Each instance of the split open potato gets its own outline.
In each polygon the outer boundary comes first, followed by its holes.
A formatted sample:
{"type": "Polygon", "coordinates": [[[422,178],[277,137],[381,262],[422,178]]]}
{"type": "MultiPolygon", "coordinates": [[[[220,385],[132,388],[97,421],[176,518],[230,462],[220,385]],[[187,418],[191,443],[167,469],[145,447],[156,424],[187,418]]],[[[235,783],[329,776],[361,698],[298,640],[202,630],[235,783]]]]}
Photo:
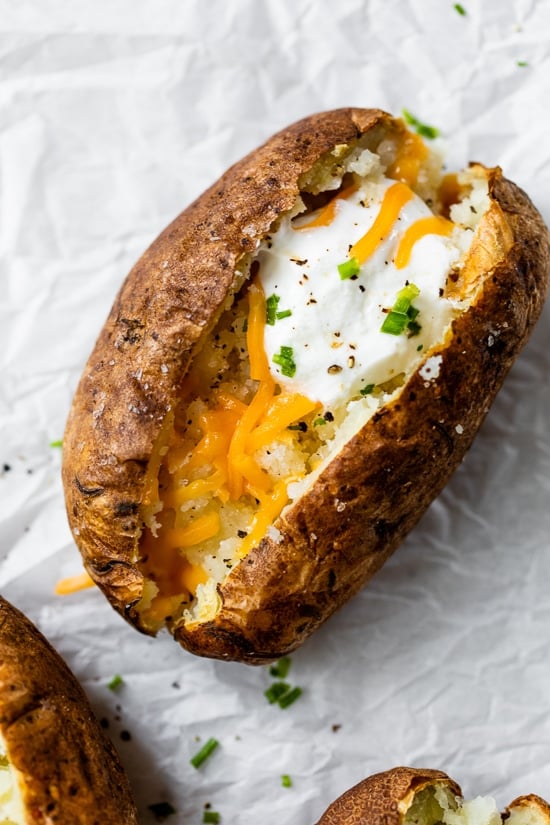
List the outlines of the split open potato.
{"type": "Polygon", "coordinates": [[[140,630],[153,635],[165,626],[186,649],[204,656],[262,664],[293,650],[370,579],[413,527],[462,460],[506,374],[539,316],[547,288],[550,257],[547,228],[527,196],[497,169],[475,164],[456,174],[443,174],[441,157],[400,121],[379,110],[343,109],[313,115],[284,129],[227,171],[159,236],[126,277],[77,388],[64,439],[63,472],[68,517],[87,570],[117,611],[140,630]]]}

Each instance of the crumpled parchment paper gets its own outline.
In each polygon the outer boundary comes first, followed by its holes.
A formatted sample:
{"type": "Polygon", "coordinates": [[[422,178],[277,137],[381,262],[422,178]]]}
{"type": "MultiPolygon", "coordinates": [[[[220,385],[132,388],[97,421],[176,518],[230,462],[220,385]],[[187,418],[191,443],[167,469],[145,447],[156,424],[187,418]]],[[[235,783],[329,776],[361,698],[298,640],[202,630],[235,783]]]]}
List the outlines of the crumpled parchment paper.
{"type": "Polygon", "coordinates": [[[166,800],[176,811],[167,822],[200,824],[207,802],[228,823],[313,823],[334,797],[368,774],[400,764],[445,768],[469,794],[494,794],[502,807],[519,793],[550,794],[550,537],[550,306],[510,375],[464,464],[403,546],[372,583],[293,656],[289,680],[303,688],[303,696],[286,711],[269,705],[262,694],[272,680],[267,669],[201,660],[181,651],[169,637],[145,638],[124,623],[95,589],[63,598],[53,595],[56,580],[82,570],[66,521],[60,479],[60,450],[49,443],[60,439],[77,379],[124,275],[155,235],[227,167],[277,129],[310,112],[346,105],[379,106],[397,114],[405,107],[444,132],[449,168],[472,160],[501,165],[550,219],[550,5],[542,0],[463,0],[463,15],[450,0],[302,0],[210,0],[100,0],[90,4],[43,0],[0,1],[0,587],[4,595],[39,625],[80,679],[118,749],[133,785],[143,825],[156,821],[148,806],[166,800]],[[198,771],[188,760],[210,736],[221,746],[198,771]],[[106,686],[115,673],[125,681],[115,693],[106,686]],[[290,774],[293,787],[282,787],[281,774],[290,774]]]}

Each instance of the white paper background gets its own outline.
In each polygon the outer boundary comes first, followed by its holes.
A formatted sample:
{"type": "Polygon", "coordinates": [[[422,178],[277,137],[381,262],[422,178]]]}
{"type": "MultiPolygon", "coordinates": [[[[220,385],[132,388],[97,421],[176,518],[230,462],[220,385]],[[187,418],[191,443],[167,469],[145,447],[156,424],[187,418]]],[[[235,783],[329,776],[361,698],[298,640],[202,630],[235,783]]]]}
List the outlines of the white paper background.
{"type": "Polygon", "coordinates": [[[77,378],[124,275],[155,235],[227,167],[279,128],[313,111],[346,105],[380,106],[398,114],[404,106],[445,131],[450,166],[472,159],[503,166],[508,176],[524,187],[550,221],[550,4],[541,0],[462,0],[468,15],[460,17],[450,0],[150,0],[96,0],[92,3],[45,0],[0,0],[0,469],[0,529],[0,589],[48,635],[84,685],[98,714],[105,718],[134,787],[143,825],[154,821],[146,806],[167,799],[178,810],[168,823],[199,824],[206,801],[222,814],[222,823],[312,823],[339,793],[369,773],[403,763],[447,769],[469,794],[493,793],[502,806],[519,793],[550,794],[550,602],[550,466],[549,309],[508,379],[463,466],[408,540],[368,588],[293,656],[291,681],[304,687],[304,697],[286,711],[269,706],[262,695],[270,680],[266,670],[193,658],[165,636],[153,641],[128,628],[95,590],[62,599],[52,594],[57,579],[80,571],[80,561],[66,524],[59,473],[60,453],[48,444],[60,438],[77,378]],[[190,767],[189,758],[210,735],[222,745],[199,772],[190,767]],[[115,695],[105,686],[115,672],[123,674],[125,686],[115,695]],[[281,788],[282,773],[292,775],[293,788],[281,788]]]}

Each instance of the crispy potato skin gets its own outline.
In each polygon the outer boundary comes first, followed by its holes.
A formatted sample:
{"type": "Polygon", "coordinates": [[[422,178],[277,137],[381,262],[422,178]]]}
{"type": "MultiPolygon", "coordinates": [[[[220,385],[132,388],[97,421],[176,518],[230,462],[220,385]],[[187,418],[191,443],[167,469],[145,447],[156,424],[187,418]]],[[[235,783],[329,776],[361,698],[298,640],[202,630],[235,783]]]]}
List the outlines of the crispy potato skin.
{"type": "MultiPolygon", "coordinates": [[[[222,606],[214,621],[175,629],[175,638],[186,648],[200,655],[262,664],[296,648],[379,569],[426,510],[464,456],[508,370],[538,317],[546,294],[550,257],[547,229],[527,196],[496,169],[486,171],[493,203],[483,222],[483,231],[467,265],[472,280],[485,276],[473,306],[453,324],[451,337],[438,353],[437,376],[431,378],[420,368],[397,398],[372,418],[328,466],[311,489],[276,522],[282,541],[262,540],[219,588],[222,606]]],[[[231,169],[164,231],[130,273],[118,296],[78,387],[64,438],[63,471],[68,517],[88,570],[117,610],[139,627],[140,619],[133,606],[142,594],[143,578],[135,563],[141,526],[139,515],[147,463],[166,411],[174,405],[178,388],[196,346],[214,326],[234,285],[235,266],[244,253],[251,252],[279,213],[292,207],[298,192],[298,179],[322,154],[376,127],[391,127],[392,117],[378,110],[343,109],[312,116],[282,131],[231,169]]]]}
{"type": "Polygon", "coordinates": [[[400,825],[404,814],[413,801],[414,795],[426,787],[437,784],[447,785],[454,795],[460,797],[461,793],[460,787],[444,773],[439,770],[398,767],[393,769],[370,776],[345,792],[334,802],[329,807],[316,825],[400,825]]]}
{"type": "Polygon", "coordinates": [[[0,597],[0,732],[5,742],[10,761],[17,770],[23,782],[22,794],[28,825],[137,825],[137,816],[128,782],[113,746],[105,737],[82,689],[59,655],[26,617],[0,597]]]}
{"type": "MultiPolygon", "coordinates": [[[[461,789],[449,776],[438,770],[398,767],[387,771],[370,776],[345,792],[329,806],[316,825],[401,825],[405,814],[410,807],[416,794],[427,787],[437,785],[446,785],[455,797],[462,798],[461,789]]],[[[512,811],[523,811],[539,817],[541,823],[550,821],[550,806],[546,801],[533,794],[519,797],[509,804],[503,815],[504,821],[512,811]]]]}

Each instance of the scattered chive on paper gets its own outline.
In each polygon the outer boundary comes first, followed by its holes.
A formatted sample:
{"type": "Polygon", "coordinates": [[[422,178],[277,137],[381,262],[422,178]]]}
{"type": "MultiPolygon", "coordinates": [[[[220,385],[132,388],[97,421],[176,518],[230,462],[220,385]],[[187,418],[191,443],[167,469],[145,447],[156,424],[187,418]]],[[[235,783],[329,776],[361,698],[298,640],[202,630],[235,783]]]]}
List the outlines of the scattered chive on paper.
{"type": "Polygon", "coordinates": [[[160,802],[149,805],[148,808],[154,815],[158,822],[164,821],[167,817],[176,813],[176,811],[170,803],[166,802],[160,802]]]}
{"type": "Polygon", "coordinates": [[[60,440],[55,440],[50,442],[49,446],[52,448],[62,448],[63,444],[63,442],[60,438],[60,440]]]}
{"type": "Polygon", "coordinates": [[[302,694],[302,689],[299,687],[295,687],[286,693],[285,693],[278,699],[278,703],[281,709],[285,709],[295,702],[302,694]]]}
{"type": "Polygon", "coordinates": [[[214,738],[210,738],[200,750],[190,759],[190,762],[196,770],[207,760],[219,745],[219,741],[214,738]]]}
{"type": "Polygon", "coordinates": [[[122,676],[118,674],[115,674],[106,686],[112,691],[116,691],[124,682],[122,676]]]}
{"type": "Polygon", "coordinates": [[[291,665],[291,658],[287,656],[282,657],[275,663],[269,667],[269,674],[275,678],[285,679],[289,672],[291,665]]]}
{"type": "Polygon", "coordinates": [[[518,60],[516,64],[519,67],[526,67],[529,65],[527,61],[523,60],[518,60]]]}
{"type": "Polygon", "coordinates": [[[281,696],[282,696],[290,690],[291,688],[289,684],[282,681],[271,683],[271,686],[264,691],[265,698],[266,697],[271,705],[272,704],[277,703],[281,696]]]}
{"type": "Polygon", "coordinates": [[[292,781],[290,775],[284,773],[281,777],[281,781],[282,787],[288,788],[292,787],[292,781]]]}
{"type": "Polygon", "coordinates": [[[454,8],[457,12],[459,14],[462,16],[466,16],[467,14],[466,9],[459,3],[454,3],[454,8]]]}
{"type": "Polygon", "coordinates": [[[422,137],[432,140],[439,136],[440,132],[437,128],[424,123],[408,110],[406,109],[402,109],[402,114],[405,121],[408,125],[415,129],[416,132],[422,137]]]}
{"type": "Polygon", "coordinates": [[[208,810],[209,811],[204,811],[203,816],[203,823],[212,823],[215,825],[220,822],[221,818],[219,812],[212,811],[208,810]]]}
{"type": "Polygon", "coordinates": [[[360,264],[357,258],[353,257],[338,265],[338,271],[341,279],[343,280],[350,279],[355,277],[359,274],[360,270],[360,264]]]}

